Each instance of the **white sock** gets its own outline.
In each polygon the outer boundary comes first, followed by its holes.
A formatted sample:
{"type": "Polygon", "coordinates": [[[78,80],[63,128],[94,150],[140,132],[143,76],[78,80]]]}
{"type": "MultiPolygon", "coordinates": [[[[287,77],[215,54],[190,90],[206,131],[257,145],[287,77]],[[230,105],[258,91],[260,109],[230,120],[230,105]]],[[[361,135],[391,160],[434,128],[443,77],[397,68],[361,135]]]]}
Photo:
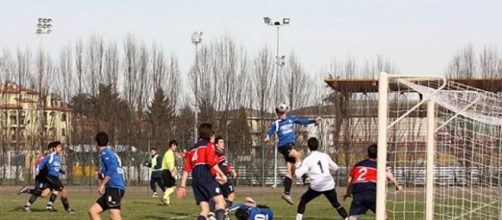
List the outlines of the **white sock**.
{"type": "Polygon", "coordinates": [[[302,220],[303,214],[301,214],[297,213],[296,218],[296,220],[302,220]]]}
{"type": "Polygon", "coordinates": [[[28,200],[25,205],[25,206],[29,206],[27,207],[31,206],[31,204],[28,200]]]}

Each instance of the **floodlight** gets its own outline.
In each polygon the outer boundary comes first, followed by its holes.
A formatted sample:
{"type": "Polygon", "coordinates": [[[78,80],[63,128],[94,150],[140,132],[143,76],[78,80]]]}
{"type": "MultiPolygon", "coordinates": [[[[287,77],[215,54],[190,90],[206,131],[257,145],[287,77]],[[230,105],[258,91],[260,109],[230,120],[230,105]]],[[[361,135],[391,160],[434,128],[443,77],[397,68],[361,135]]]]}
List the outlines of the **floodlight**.
{"type": "Polygon", "coordinates": [[[290,21],[290,19],[288,18],[283,18],[283,24],[285,25],[289,25],[290,21]]]}
{"type": "Polygon", "coordinates": [[[270,24],[271,22],[271,18],[269,17],[264,17],[263,19],[265,24],[270,24]]]}

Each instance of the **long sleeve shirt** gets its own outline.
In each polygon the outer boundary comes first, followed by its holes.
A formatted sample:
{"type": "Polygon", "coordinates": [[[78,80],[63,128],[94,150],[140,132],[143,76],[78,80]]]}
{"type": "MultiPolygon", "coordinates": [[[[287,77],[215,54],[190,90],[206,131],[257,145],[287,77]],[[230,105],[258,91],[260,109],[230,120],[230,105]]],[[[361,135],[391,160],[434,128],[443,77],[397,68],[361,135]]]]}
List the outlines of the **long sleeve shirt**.
{"type": "Polygon", "coordinates": [[[272,137],[274,133],[276,133],[278,137],[278,147],[281,147],[287,144],[295,144],[296,140],[296,136],[294,130],[294,126],[295,124],[304,125],[308,125],[314,123],[315,123],[315,119],[300,119],[292,115],[287,115],[285,119],[279,119],[273,122],[272,123],[267,134],[269,136],[267,137],[272,137]]]}
{"type": "Polygon", "coordinates": [[[113,188],[125,190],[124,174],[121,161],[118,155],[114,152],[108,147],[107,147],[101,151],[100,156],[100,171],[103,176],[109,176],[110,178],[106,185],[106,188],[113,188]]]}

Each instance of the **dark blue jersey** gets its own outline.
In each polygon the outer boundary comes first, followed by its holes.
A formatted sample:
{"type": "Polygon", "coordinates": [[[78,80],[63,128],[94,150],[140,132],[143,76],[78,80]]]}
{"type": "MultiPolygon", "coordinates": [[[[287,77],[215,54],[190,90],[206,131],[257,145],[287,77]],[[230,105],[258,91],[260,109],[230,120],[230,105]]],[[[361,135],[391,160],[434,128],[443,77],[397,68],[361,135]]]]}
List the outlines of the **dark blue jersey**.
{"type": "Polygon", "coordinates": [[[54,152],[47,156],[42,159],[39,164],[39,170],[46,168],[48,172],[48,175],[59,178],[59,175],[64,172],[61,165],[61,159],[58,153],[54,152]]]}
{"type": "Polygon", "coordinates": [[[230,211],[235,211],[238,209],[242,209],[248,212],[249,216],[247,220],[273,220],[273,213],[271,209],[265,206],[258,205],[255,207],[242,204],[240,205],[235,205],[230,208],[230,211]]]}
{"type": "Polygon", "coordinates": [[[283,145],[290,144],[295,144],[296,138],[294,130],[294,124],[307,125],[314,123],[315,123],[315,119],[299,119],[296,117],[291,115],[287,115],[285,119],[279,119],[273,122],[272,123],[269,130],[267,134],[271,138],[274,133],[277,133],[278,139],[278,147],[285,146],[283,145]]]}
{"type": "MultiPolygon", "coordinates": [[[[350,172],[350,175],[352,179],[353,185],[352,192],[355,193],[367,191],[371,190],[376,192],[377,174],[377,159],[366,159],[361,161],[360,161],[354,165],[350,172]]],[[[387,172],[390,172],[390,168],[387,166],[387,172]]]]}
{"type": "Polygon", "coordinates": [[[114,152],[108,147],[106,147],[101,151],[100,156],[100,171],[103,177],[106,176],[110,177],[110,180],[106,183],[106,188],[113,188],[118,189],[125,190],[124,174],[121,161],[118,155],[114,152]]]}

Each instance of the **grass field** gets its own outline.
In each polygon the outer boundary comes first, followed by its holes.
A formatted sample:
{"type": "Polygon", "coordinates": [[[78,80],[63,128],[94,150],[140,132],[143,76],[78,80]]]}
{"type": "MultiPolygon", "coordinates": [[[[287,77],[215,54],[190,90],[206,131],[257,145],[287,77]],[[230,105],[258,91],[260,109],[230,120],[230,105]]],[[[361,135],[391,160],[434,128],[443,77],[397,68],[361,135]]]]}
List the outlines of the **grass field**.
{"type": "MultiPolygon", "coordinates": [[[[45,211],[45,205],[48,200],[39,198],[32,207],[32,213],[27,213],[22,210],[22,207],[28,198],[28,194],[17,195],[16,192],[21,187],[12,187],[0,187],[0,219],[5,220],[15,219],[16,220],[32,219],[36,220],[53,219],[87,219],[87,208],[99,197],[94,188],[90,191],[89,187],[78,188],[74,187],[69,188],[70,196],[69,198],[70,204],[77,212],[72,215],[67,214],[63,212],[62,205],[58,197],[56,204],[57,212],[49,212],[45,211]]],[[[187,195],[184,199],[180,200],[176,198],[172,199],[173,203],[170,207],[161,204],[159,198],[152,198],[147,192],[146,187],[139,188],[128,187],[122,203],[122,215],[124,219],[194,219],[198,213],[198,208],[195,204],[191,190],[187,187],[187,195]]],[[[299,187],[293,188],[292,194],[296,204],[294,205],[289,205],[280,198],[282,191],[281,187],[277,189],[267,188],[236,187],[237,199],[237,203],[243,200],[244,197],[249,196],[253,197],[258,203],[266,204],[272,208],[276,219],[294,219],[296,212],[296,206],[298,199],[306,189],[299,187]]],[[[308,204],[304,219],[341,219],[336,212],[330,205],[326,198],[321,196],[308,204]]],[[[361,219],[374,219],[373,213],[369,213],[361,219]]],[[[350,205],[348,201],[341,204],[348,210],[350,205]]],[[[342,188],[338,190],[338,197],[341,198],[342,188]]],[[[102,214],[103,219],[108,219],[108,214],[102,214]]],[[[232,215],[230,219],[235,219],[232,215]]]]}

